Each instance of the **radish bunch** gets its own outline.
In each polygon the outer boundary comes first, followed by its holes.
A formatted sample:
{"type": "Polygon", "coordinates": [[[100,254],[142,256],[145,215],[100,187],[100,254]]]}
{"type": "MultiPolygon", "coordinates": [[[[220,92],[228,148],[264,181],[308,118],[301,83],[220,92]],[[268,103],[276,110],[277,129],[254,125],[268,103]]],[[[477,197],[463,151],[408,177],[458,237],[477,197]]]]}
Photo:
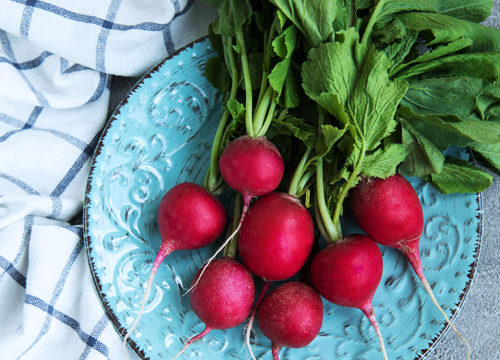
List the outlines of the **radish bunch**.
{"type": "MultiPolygon", "coordinates": [[[[179,357],[187,348],[213,330],[234,328],[248,320],[244,341],[254,360],[250,336],[255,317],[264,335],[272,341],[271,352],[274,360],[278,360],[280,349],[302,347],[314,340],[321,328],[323,316],[323,299],[338,305],[358,309],[366,316],[380,342],[381,358],[388,359],[383,334],[377,321],[372,301],[382,277],[383,261],[378,244],[398,248],[406,255],[433,301],[451,325],[456,330],[439,306],[423,274],[419,256],[418,243],[423,227],[422,207],[414,190],[401,175],[388,176],[385,180],[362,178],[353,172],[339,189],[340,197],[349,199],[354,216],[367,235],[357,234],[343,236],[339,221],[342,207],[334,204],[336,211],[331,213],[325,189],[329,185],[325,178],[332,166],[317,152],[330,152],[334,139],[326,147],[324,138],[331,129],[322,126],[326,115],[320,111],[318,125],[325,133],[317,135],[317,148],[305,147],[300,160],[291,164],[296,167],[291,178],[286,178],[285,160],[275,144],[263,136],[242,135],[227,143],[220,153],[217,169],[225,185],[238,193],[242,200],[242,209],[238,208],[239,202],[235,201],[235,213],[230,234],[197,273],[189,290],[192,310],[205,325],[203,332],[191,336],[172,359],[179,357]],[[318,232],[328,244],[324,248],[312,253],[316,233],[315,220],[318,232]],[[260,279],[262,286],[260,295],[255,294],[255,278],[260,279]],[[310,210],[311,188],[315,211],[310,210]],[[278,281],[284,283],[267,292],[278,281]],[[289,280],[299,274],[299,279],[289,280]],[[221,250],[225,254],[218,259],[221,250]],[[288,191],[283,190],[288,184],[288,191]]],[[[170,252],[181,249],[196,249],[212,243],[224,230],[226,223],[226,209],[207,188],[191,183],[181,183],[166,193],[158,209],[158,225],[162,241],[147,283],[139,314],[124,339],[124,343],[138,322],[155,275],[161,263],[170,252]]]]}
{"type": "MultiPolygon", "coordinates": [[[[193,280],[190,295],[191,309],[205,325],[205,329],[187,340],[180,352],[171,359],[177,358],[193,343],[201,339],[212,330],[233,328],[248,320],[245,342],[254,358],[250,341],[250,332],[255,317],[264,335],[272,341],[272,359],[278,360],[281,347],[302,347],[314,340],[321,328],[323,316],[323,298],[337,305],[360,309],[366,316],[379,339],[382,358],[388,359],[382,333],[376,319],[372,301],[382,276],[383,262],[381,252],[375,242],[400,249],[407,257],[427,290],[431,289],[423,275],[418,253],[418,243],[423,227],[422,208],[414,189],[401,175],[395,175],[386,179],[364,179],[351,190],[349,198],[354,216],[367,235],[354,234],[337,238],[328,237],[329,232],[321,231],[328,246],[312,253],[315,236],[315,228],[312,214],[293,193],[290,186],[288,193],[275,191],[283,180],[284,164],[279,151],[269,140],[245,135],[230,142],[220,159],[221,173],[228,185],[239,193],[243,199],[243,211],[237,209],[233,224],[234,231],[221,247],[226,250],[223,257],[215,258],[219,249],[198,272],[193,280]],[[260,295],[256,298],[254,277],[261,279],[263,285],[260,295]],[[302,271],[310,275],[297,281],[287,281],[302,271]],[[272,282],[284,282],[268,293],[272,282]],[[265,166],[266,161],[273,162],[276,172],[265,166]],[[252,162],[252,154],[257,160],[252,162]]],[[[182,183],[171,189],[164,197],[158,209],[158,223],[162,243],[153,265],[139,313],[124,342],[138,322],[156,272],[162,261],[170,252],[180,249],[196,249],[210,244],[222,233],[226,223],[226,210],[216,198],[201,186],[190,183],[182,183]]],[[[439,306],[431,291],[429,291],[434,303],[439,306]]]]}
{"type": "MultiPolygon", "coordinates": [[[[440,33],[439,24],[446,23],[453,5],[443,5],[445,9],[411,0],[404,6],[385,0],[353,2],[309,1],[222,1],[208,1],[217,9],[219,17],[210,25],[209,36],[213,49],[221,55],[206,62],[205,76],[221,93],[223,109],[212,145],[210,164],[203,187],[213,194],[219,194],[228,187],[238,193],[229,234],[200,270],[189,290],[195,312],[209,329],[216,328],[202,310],[210,303],[195,300],[211,280],[212,266],[220,264],[219,254],[224,251],[223,259],[238,261],[262,284],[260,295],[253,297],[252,310],[243,312],[248,319],[245,341],[253,358],[250,334],[255,316],[265,335],[272,339],[273,357],[277,360],[280,347],[303,346],[310,342],[321,325],[314,321],[303,339],[297,339],[295,316],[287,316],[287,312],[318,319],[318,297],[341,306],[357,309],[365,314],[380,342],[381,358],[388,359],[382,330],[377,322],[372,302],[382,276],[383,262],[379,246],[390,246],[401,250],[407,257],[432,300],[450,323],[434,297],[420,265],[418,243],[423,227],[422,208],[414,191],[398,172],[429,179],[445,193],[483,189],[492,181],[483,175],[463,188],[464,181],[455,184],[452,178],[457,171],[469,174],[467,179],[474,179],[479,170],[445,156],[438,150],[447,148],[454,137],[461,138],[459,142],[491,147],[500,141],[469,114],[478,114],[492,126],[490,110],[480,98],[474,98],[465,118],[458,119],[455,111],[445,116],[440,112],[433,114],[438,102],[409,101],[425,93],[424,99],[434,99],[431,79],[443,72],[441,80],[452,79],[463,72],[462,62],[455,59],[478,47],[472,44],[452,50],[450,64],[421,53],[422,40],[432,52],[437,45],[426,40],[425,34],[440,33]],[[348,201],[359,224],[366,234],[344,235],[341,225],[345,205],[348,201]],[[480,136],[470,136],[462,127],[480,132],[480,136]],[[319,234],[326,244],[314,238],[319,234]],[[427,77],[427,69],[432,70],[431,78],[427,77]],[[290,293],[295,301],[289,302],[290,293]]],[[[495,84],[486,82],[482,93],[489,99],[495,84]]],[[[480,18],[476,15],[462,14],[465,19],[480,18]]],[[[201,337],[203,333],[189,340],[186,346],[201,337]]],[[[219,287],[232,286],[221,281],[219,287]]]]}
{"type": "MultiPolygon", "coordinates": [[[[226,329],[238,326],[248,319],[245,342],[254,360],[250,337],[254,319],[272,343],[272,356],[277,360],[282,347],[302,347],[310,343],[319,332],[322,324],[323,300],[363,311],[380,343],[381,358],[388,359],[383,337],[372,303],[382,275],[383,259],[378,245],[395,247],[405,254],[432,300],[451,324],[437,302],[424,276],[419,256],[418,242],[423,230],[422,208],[413,188],[396,172],[410,151],[430,141],[417,141],[418,131],[400,119],[413,115],[409,109],[401,113],[399,106],[409,88],[407,79],[394,79],[398,72],[411,70],[391,63],[418,54],[404,44],[374,44],[373,33],[392,23],[386,17],[413,10],[400,8],[388,1],[346,2],[345,6],[326,1],[243,1],[224,0],[209,2],[217,8],[220,17],[210,26],[210,40],[220,56],[206,63],[206,76],[222,93],[223,110],[213,142],[209,168],[203,185],[180,184],[167,193],[159,208],[158,221],[162,244],[147,284],[140,312],[129,333],[137,324],[155,274],[163,259],[173,250],[199,248],[215,240],[225,228],[225,209],[213,198],[228,187],[237,193],[231,226],[225,239],[199,270],[188,291],[194,312],[205,325],[205,330],[187,340],[178,356],[189,346],[213,329],[226,329]],[[340,222],[346,201],[349,201],[355,218],[366,234],[344,235],[340,222]],[[259,296],[255,295],[255,288],[261,288],[259,296]],[[319,234],[327,244],[317,240],[319,234]]],[[[437,148],[415,157],[438,162],[437,148]]],[[[433,163],[424,165],[423,170],[443,168],[443,164],[433,163]]],[[[378,35],[374,40],[389,41],[389,37],[378,35]]],[[[404,28],[403,21],[393,22],[404,28]]],[[[442,123],[434,118],[432,124],[442,123]]]]}

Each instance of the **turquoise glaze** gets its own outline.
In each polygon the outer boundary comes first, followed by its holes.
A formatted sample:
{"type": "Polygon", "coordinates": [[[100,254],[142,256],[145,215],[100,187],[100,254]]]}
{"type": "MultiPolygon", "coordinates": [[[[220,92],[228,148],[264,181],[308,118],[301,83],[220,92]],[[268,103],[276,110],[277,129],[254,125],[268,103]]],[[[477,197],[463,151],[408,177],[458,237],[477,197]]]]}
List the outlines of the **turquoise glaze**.
{"type": "MultiPolygon", "coordinates": [[[[207,40],[203,39],[182,50],[162,63],[141,80],[120,106],[108,123],[95,154],[88,183],[84,209],[86,251],[97,290],[108,315],[122,336],[136,316],[147,278],[160,243],[156,222],[156,211],[163,194],[176,183],[190,181],[202,184],[209,161],[210,148],[221,110],[221,97],[204,78],[203,71],[207,59],[215,55],[207,40]]],[[[417,179],[410,179],[418,192],[424,208],[425,228],[420,250],[426,276],[433,287],[437,298],[449,316],[455,316],[470,286],[477,262],[481,236],[481,198],[478,194],[444,196],[429,184],[417,179]]],[[[390,360],[417,359],[424,356],[447,328],[440,314],[434,307],[403,257],[395,250],[381,247],[384,257],[383,279],[373,301],[390,360]]],[[[130,336],[129,343],[142,358],[167,359],[180,350],[184,341],[205,328],[190,309],[188,296],[182,296],[198,269],[214,250],[213,246],[195,251],[179,251],[170,255],[159,269],[144,313],[136,329],[130,336]]],[[[320,335],[305,349],[282,349],[281,359],[308,360],[373,360],[382,358],[375,334],[360,310],[340,307],[325,302],[325,316],[320,335]]],[[[243,359],[248,357],[242,338],[242,325],[229,331],[214,330],[201,341],[191,346],[181,357],[185,359],[243,359]]],[[[257,330],[258,338],[254,352],[261,359],[271,359],[270,342],[257,330]]],[[[347,215],[344,220],[345,233],[359,231],[347,215]]]]}

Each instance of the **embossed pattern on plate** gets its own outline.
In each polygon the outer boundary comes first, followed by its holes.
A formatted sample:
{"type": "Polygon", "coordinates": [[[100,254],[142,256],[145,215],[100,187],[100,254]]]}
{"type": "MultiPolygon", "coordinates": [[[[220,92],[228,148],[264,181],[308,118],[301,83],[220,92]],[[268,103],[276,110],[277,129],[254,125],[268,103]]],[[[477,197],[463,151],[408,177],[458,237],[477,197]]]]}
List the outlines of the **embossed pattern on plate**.
{"type": "MultiPolygon", "coordinates": [[[[183,49],[156,67],[137,84],[108,122],[95,153],[88,182],[84,209],[85,243],[92,275],[105,310],[119,333],[123,335],[136,316],[151,266],[160,243],[156,222],[156,211],[162,196],[171,187],[182,180],[202,183],[208,165],[211,143],[221,111],[220,96],[202,75],[207,58],[216,56],[205,38],[183,49]]],[[[437,298],[449,316],[455,316],[464,300],[471,283],[479,255],[482,222],[481,199],[479,194],[444,196],[429,184],[417,179],[409,179],[417,190],[424,207],[425,227],[420,250],[425,274],[434,289],[437,298]]],[[[373,302],[388,349],[389,358],[395,360],[420,359],[429,351],[447,328],[440,314],[434,307],[403,257],[393,249],[381,247],[384,257],[383,278],[373,302]]],[[[203,329],[203,325],[190,309],[188,296],[182,296],[198,269],[215,249],[215,245],[200,250],[175,252],[166,259],[159,270],[142,318],[128,342],[143,359],[168,359],[179,351],[186,339],[203,329]]],[[[380,358],[378,340],[360,310],[338,307],[325,301],[325,318],[320,334],[310,345],[302,349],[283,349],[280,359],[309,360],[343,359],[348,360],[371,360],[380,358]]],[[[242,337],[243,325],[226,331],[214,330],[201,341],[193,345],[183,356],[187,359],[233,359],[246,357],[242,337]]],[[[263,359],[271,359],[270,344],[259,330],[255,353],[263,359]]],[[[359,230],[347,215],[343,224],[347,233],[359,230]]]]}

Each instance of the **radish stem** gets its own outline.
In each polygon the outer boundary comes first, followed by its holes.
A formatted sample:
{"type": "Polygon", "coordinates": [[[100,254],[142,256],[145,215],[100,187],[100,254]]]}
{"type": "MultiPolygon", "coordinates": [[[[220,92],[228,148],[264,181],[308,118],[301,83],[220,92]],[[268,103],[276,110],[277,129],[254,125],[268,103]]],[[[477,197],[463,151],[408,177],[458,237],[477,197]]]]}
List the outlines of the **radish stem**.
{"type": "Polygon", "coordinates": [[[327,235],[327,237],[323,239],[328,243],[332,243],[341,238],[342,234],[340,226],[334,222],[330,216],[328,208],[326,202],[325,197],[323,177],[323,158],[318,158],[316,161],[316,189],[317,207],[319,211],[319,217],[316,217],[318,223],[320,220],[322,224],[321,228],[323,228],[327,235]]]}
{"type": "MultiPolygon", "coordinates": [[[[224,136],[224,131],[229,118],[229,112],[226,108],[222,115],[213,141],[210,162],[210,166],[205,186],[210,192],[215,192],[219,185],[219,182],[217,178],[218,170],[218,159],[219,159],[221,143],[224,136]]],[[[227,57],[232,74],[231,75],[232,80],[229,100],[236,98],[238,87],[238,73],[233,51],[231,46],[227,46],[227,57]]]]}
{"type": "Polygon", "coordinates": [[[274,92],[271,94],[272,98],[271,104],[269,108],[267,116],[264,123],[260,129],[258,131],[257,136],[264,136],[269,128],[271,124],[274,117],[275,110],[277,105],[274,92]]]}
{"type": "Polygon", "coordinates": [[[250,73],[246,50],[243,34],[241,27],[237,27],[239,28],[235,29],[237,44],[240,49],[240,53],[243,75],[246,97],[245,120],[246,129],[247,133],[250,137],[254,137],[253,125],[252,121],[253,117],[252,102],[253,102],[252,95],[252,87],[250,77],[250,73]]]}
{"type": "Polygon", "coordinates": [[[372,32],[373,28],[382,9],[384,5],[385,1],[386,0],[379,0],[374,10],[371,15],[370,19],[365,29],[362,39],[361,43],[366,46],[368,41],[368,39],[372,32]]]}
{"type": "Polygon", "coordinates": [[[254,132],[257,136],[261,136],[258,134],[266,119],[266,115],[269,109],[269,107],[273,98],[273,89],[269,86],[266,90],[260,102],[258,103],[253,121],[253,128],[254,132]]]}
{"type": "MultiPolygon", "coordinates": [[[[321,237],[326,241],[329,237],[329,236],[326,230],[322,221],[319,216],[315,216],[316,222],[317,227],[321,237]]],[[[315,214],[320,214],[319,206],[318,202],[318,198],[316,195],[314,198],[314,208],[315,214]]]]}
{"type": "Polygon", "coordinates": [[[272,43],[274,39],[275,33],[275,27],[272,25],[269,32],[265,32],[264,37],[264,43],[266,44],[264,50],[264,59],[262,67],[263,71],[262,72],[261,83],[257,103],[260,102],[266,90],[269,85],[268,80],[268,76],[270,71],[271,63],[271,55],[273,51],[272,47],[272,43]]]}
{"type": "Polygon", "coordinates": [[[347,181],[343,186],[340,194],[337,200],[337,204],[334,211],[332,219],[334,224],[338,225],[340,218],[343,203],[350,189],[355,185],[361,170],[366,151],[366,144],[363,138],[362,142],[359,158],[350,176],[347,181]]]}
{"type": "Polygon", "coordinates": [[[309,156],[312,150],[308,148],[304,153],[293,175],[290,183],[288,192],[289,194],[297,197],[297,194],[303,190],[300,187],[305,171],[307,167],[309,156]]]}
{"type": "MultiPolygon", "coordinates": [[[[316,161],[316,197],[317,201],[315,205],[319,213],[319,216],[315,216],[317,224],[321,223],[322,224],[317,226],[323,230],[323,236],[326,232],[326,237],[322,236],[327,243],[332,243],[341,238],[342,236],[342,231],[337,218],[337,222],[333,216],[333,222],[325,198],[323,162],[323,157],[319,157],[316,161]]],[[[318,117],[318,132],[324,122],[325,116],[325,112],[320,108],[317,109],[319,110],[318,117]]]]}
{"type": "MultiPolygon", "coordinates": [[[[237,227],[236,223],[239,224],[241,218],[242,208],[241,210],[242,197],[240,193],[237,193],[235,200],[233,212],[233,221],[232,232],[236,231],[237,227]]],[[[230,242],[225,248],[224,253],[224,257],[235,258],[237,250],[238,244],[238,239],[235,235],[230,242]]]]}

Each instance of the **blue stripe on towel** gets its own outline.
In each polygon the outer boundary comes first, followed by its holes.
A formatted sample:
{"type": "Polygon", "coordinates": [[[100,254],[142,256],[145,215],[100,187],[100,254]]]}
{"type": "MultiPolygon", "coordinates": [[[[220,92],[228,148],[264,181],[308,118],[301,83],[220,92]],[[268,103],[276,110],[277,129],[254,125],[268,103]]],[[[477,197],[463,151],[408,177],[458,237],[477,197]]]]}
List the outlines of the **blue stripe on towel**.
{"type": "Polygon", "coordinates": [[[102,24],[102,28],[98,36],[97,42],[96,53],[96,69],[102,72],[106,72],[105,61],[106,49],[106,45],[107,41],[110,31],[113,27],[113,22],[116,16],[119,7],[121,3],[121,0],[112,0],[110,5],[105,19],[102,24]]]}
{"type": "Polygon", "coordinates": [[[23,130],[32,128],[43,109],[43,107],[37,106],[35,106],[28,119],[20,129],[16,130],[9,131],[0,137],[0,142],[6,141],[9,138],[16,133],[17,133],[23,130]]]}
{"type": "Polygon", "coordinates": [[[87,160],[92,156],[95,148],[100,137],[101,134],[97,133],[89,144],[80,155],[75,162],[55,188],[51,195],[54,196],[60,196],[78,174],[84,165],[87,160]]]}
{"type": "Polygon", "coordinates": [[[31,6],[32,1],[22,0],[12,0],[12,1],[39,9],[74,21],[92,24],[114,30],[122,31],[133,30],[139,30],[155,32],[160,31],[165,27],[165,24],[150,22],[145,22],[133,25],[129,25],[117,24],[95,16],[92,16],[71,11],[47,2],[41,1],[37,1],[31,6]]]}
{"type": "MultiPolygon", "coordinates": [[[[34,306],[47,313],[49,317],[53,318],[68,326],[75,331],[80,339],[86,344],[105,356],[107,358],[109,358],[109,350],[107,346],[96,338],[86,333],[82,330],[79,322],[66,314],[58,310],[52,305],[48,304],[40,298],[26,293],[25,300],[26,304],[34,306]]],[[[27,351],[27,349],[23,354],[18,357],[19,360],[27,351]]]]}
{"type": "Polygon", "coordinates": [[[7,259],[0,255],[0,267],[4,270],[0,275],[0,281],[4,274],[8,274],[11,278],[24,288],[26,287],[26,277],[15,268],[14,264],[13,264],[7,260],[7,259]]]}
{"type": "MultiPolygon", "coordinates": [[[[17,62],[11,43],[7,34],[5,31],[0,29],[0,40],[3,49],[9,59],[13,63],[17,62]]],[[[36,97],[40,104],[44,106],[48,106],[49,104],[47,100],[40,91],[38,91],[30,81],[24,72],[18,69],[18,72],[24,81],[36,97]]]]}
{"type": "MultiPolygon", "coordinates": [[[[59,320],[64,317],[59,318],[55,312],[57,311],[54,307],[63,289],[69,273],[78,256],[81,252],[83,247],[83,241],[80,239],[74,248],[69,257],[59,277],[58,281],[55,286],[49,304],[43,302],[44,308],[41,310],[45,310],[47,314],[45,321],[38,335],[35,339],[21,354],[18,359],[32,349],[48,331],[53,317],[59,320]]],[[[26,299],[30,299],[30,295],[26,293],[25,302],[28,303],[26,299]]],[[[30,303],[33,305],[40,307],[34,303],[30,303]]],[[[43,300],[39,299],[40,303],[43,300]]]]}

